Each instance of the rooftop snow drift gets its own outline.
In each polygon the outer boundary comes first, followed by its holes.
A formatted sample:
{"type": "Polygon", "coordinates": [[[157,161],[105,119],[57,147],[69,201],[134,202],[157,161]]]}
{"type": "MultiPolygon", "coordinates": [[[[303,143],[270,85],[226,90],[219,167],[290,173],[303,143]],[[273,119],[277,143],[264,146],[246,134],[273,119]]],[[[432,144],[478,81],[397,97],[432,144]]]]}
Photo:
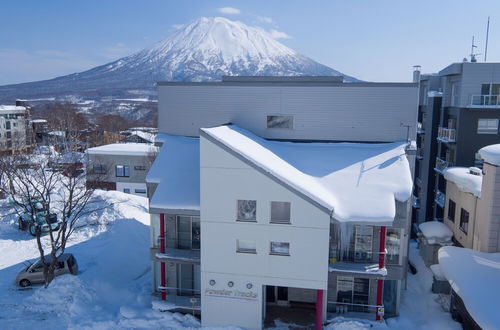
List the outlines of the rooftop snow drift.
{"type": "Polygon", "coordinates": [[[494,144],[496,145],[491,145],[484,147],[478,151],[481,157],[482,157],[484,161],[493,165],[500,166],[500,144],[494,144]]]}
{"type": "Polygon", "coordinates": [[[446,180],[450,181],[456,184],[461,191],[465,192],[470,193],[479,198],[481,194],[482,180],[482,176],[470,174],[469,168],[461,167],[452,167],[446,169],[443,173],[446,180]]]}
{"type": "Polygon", "coordinates": [[[379,144],[353,143],[302,143],[271,141],[263,139],[245,130],[233,125],[201,129],[201,135],[222,146],[232,153],[271,176],[301,195],[312,200],[339,222],[374,223],[378,225],[391,225],[395,216],[395,200],[403,202],[410,198],[412,190],[412,182],[410,169],[405,152],[406,142],[379,144]]]}
{"type": "Polygon", "coordinates": [[[141,156],[145,156],[149,155],[158,151],[158,147],[149,144],[141,143],[115,143],[87,149],[87,154],[106,155],[118,155],[141,156]]]}

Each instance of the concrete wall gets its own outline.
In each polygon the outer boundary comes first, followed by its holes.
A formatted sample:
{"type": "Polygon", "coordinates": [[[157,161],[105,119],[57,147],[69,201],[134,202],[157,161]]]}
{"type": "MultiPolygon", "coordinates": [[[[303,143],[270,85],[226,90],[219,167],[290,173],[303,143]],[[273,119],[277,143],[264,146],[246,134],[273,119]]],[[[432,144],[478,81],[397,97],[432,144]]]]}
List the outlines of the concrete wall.
{"type": "Polygon", "coordinates": [[[418,87],[414,84],[336,84],[330,86],[309,84],[295,85],[266,84],[208,83],[180,83],[159,85],[159,132],[177,135],[198,136],[198,128],[215,126],[231,122],[251,131],[261,137],[275,139],[350,141],[374,141],[383,142],[415,139],[418,95],[418,87]],[[294,115],[294,129],[267,129],[266,124],[267,115],[294,115]]]}
{"type": "Polygon", "coordinates": [[[263,287],[267,285],[311,289],[327,289],[328,275],[328,256],[330,216],[288,190],[280,184],[256,170],[205,138],[201,137],[201,155],[200,159],[201,175],[201,226],[203,235],[201,242],[201,279],[202,325],[207,326],[217,326],[234,325],[256,330],[262,328],[263,309],[265,302],[263,287]],[[270,224],[270,201],[287,201],[291,203],[291,224],[270,224]],[[257,222],[236,222],[237,199],[257,201],[257,222]],[[269,255],[271,241],[290,243],[290,256],[269,255]],[[237,239],[251,240],[256,242],[256,254],[235,252],[237,239]],[[251,294],[250,298],[238,299],[234,296],[236,291],[251,294]],[[221,294],[221,290],[231,291],[227,295],[221,294]],[[234,282],[234,287],[228,286],[228,282],[234,282]],[[208,283],[212,280],[216,281],[213,286],[208,283]],[[249,283],[253,286],[250,290],[246,287],[249,283]]]}
{"type": "Polygon", "coordinates": [[[464,248],[473,248],[473,242],[477,234],[475,230],[477,203],[477,198],[470,193],[462,192],[454,182],[447,181],[446,186],[446,201],[443,220],[452,230],[455,238],[464,248]],[[469,213],[468,234],[464,233],[460,228],[460,217],[462,208],[469,213]],[[455,220],[454,222],[448,219],[449,200],[451,199],[456,203],[455,214],[455,220]]]}
{"type": "Polygon", "coordinates": [[[483,169],[484,174],[482,186],[481,197],[478,201],[476,217],[477,224],[475,236],[477,237],[475,244],[474,249],[484,252],[500,252],[500,168],[491,164],[485,163],[483,169]]]}

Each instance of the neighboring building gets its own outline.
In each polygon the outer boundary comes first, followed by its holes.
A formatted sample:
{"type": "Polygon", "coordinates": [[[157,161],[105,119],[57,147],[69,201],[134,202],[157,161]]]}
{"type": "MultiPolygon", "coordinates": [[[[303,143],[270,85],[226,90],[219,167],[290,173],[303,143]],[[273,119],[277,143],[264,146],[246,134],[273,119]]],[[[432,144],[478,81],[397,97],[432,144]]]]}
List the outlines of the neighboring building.
{"type": "Polygon", "coordinates": [[[500,252],[500,174],[499,163],[492,155],[496,150],[500,152],[500,145],[493,145],[479,149],[479,154],[484,160],[483,169],[455,167],[449,168],[444,171],[447,192],[446,199],[444,223],[448,225],[453,232],[455,245],[484,252],[500,252]]]}
{"type": "Polygon", "coordinates": [[[147,197],[146,176],[158,150],[156,146],[140,143],[116,143],[87,149],[88,160],[87,165],[87,185],[96,188],[110,190],[115,190],[147,197]]]}
{"type": "Polygon", "coordinates": [[[137,130],[133,131],[127,131],[125,138],[123,138],[122,142],[129,143],[144,143],[153,144],[155,141],[156,134],[151,133],[137,130]]]}
{"type": "Polygon", "coordinates": [[[27,107],[18,105],[14,106],[4,105],[0,105],[0,153],[5,154],[9,154],[23,152],[32,147],[31,138],[31,131],[29,125],[29,117],[30,113],[27,107]]]}
{"type": "Polygon", "coordinates": [[[397,315],[401,293],[406,281],[410,214],[411,176],[414,159],[411,143],[416,137],[416,83],[343,83],[334,77],[226,77],[220,83],[159,83],[159,133],[157,140],[162,146],[147,178],[150,201],[153,291],[169,304],[155,303],[156,308],[163,310],[201,311],[202,324],[208,326],[234,325],[249,328],[260,328],[265,324],[271,324],[278,313],[303,315],[305,319],[320,326],[328,313],[343,315],[355,314],[375,319],[380,317],[397,315]]]}
{"type": "Polygon", "coordinates": [[[451,64],[435,75],[422,75],[420,81],[419,116],[419,136],[417,140],[418,145],[414,192],[415,196],[413,219],[415,225],[426,221],[433,220],[443,221],[445,214],[446,187],[443,172],[447,167],[457,166],[466,167],[476,166],[480,167],[482,160],[478,157],[477,150],[491,144],[500,143],[499,125],[500,115],[500,63],[488,63],[465,62],[451,64]]]}

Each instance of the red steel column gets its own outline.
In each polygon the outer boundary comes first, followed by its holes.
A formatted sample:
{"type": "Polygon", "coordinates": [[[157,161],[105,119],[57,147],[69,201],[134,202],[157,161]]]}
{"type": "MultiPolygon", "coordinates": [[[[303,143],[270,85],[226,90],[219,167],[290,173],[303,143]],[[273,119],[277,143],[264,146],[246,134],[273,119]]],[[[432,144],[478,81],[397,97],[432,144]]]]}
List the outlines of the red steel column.
{"type": "MultiPolygon", "coordinates": [[[[159,249],[160,253],[165,253],[165,222],[164,213],[160,214],[160,224],[159,245],[159,249]]],[[[162,288],[161,293],[161,300],[166,300],[166,277],[165,266],[165,262],[161,262],[160,264],[161,284],[160,284],[162,288]]]]}
{"type": "Polygon", "coordinates": [[[322,329],[323,317],[323,290],[317,290],[316,305],[316,327],[315,325],[316,330],[320,330],[322,329]]]}
{"type": "MultiPolygon", "coordinates": [[[[382,226],[380,230],[380,236],[379,259],[379,269],[381,269],[385,267],[385,259],[386,227],[382,226]]],[[[376,319],[377,321],[381,320],[381,315],[379,315],[378,310],[378,306],[382,306],[383,290],[383,280],[379,278],[377,285],[377,293],[376,306],[377,304],[376,319]]]]}

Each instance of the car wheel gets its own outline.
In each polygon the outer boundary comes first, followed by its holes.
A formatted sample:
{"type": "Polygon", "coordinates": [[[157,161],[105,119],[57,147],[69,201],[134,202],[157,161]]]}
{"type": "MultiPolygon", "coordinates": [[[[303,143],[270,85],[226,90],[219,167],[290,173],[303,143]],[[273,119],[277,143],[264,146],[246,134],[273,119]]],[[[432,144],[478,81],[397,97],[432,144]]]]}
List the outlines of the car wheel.
{"type": "Polygon", "coordinates": [[[34,224],[31,224],[29,227],[29,231],[32,236],[36,236],[36,229],[34,224]]]}
{"type": "Polygon", "coordinates": [[[20,281],[20,286],[22,287],[26,287],[31,286],[31,282],[29,280],[25,279],[24,279],[20,281]]]}

